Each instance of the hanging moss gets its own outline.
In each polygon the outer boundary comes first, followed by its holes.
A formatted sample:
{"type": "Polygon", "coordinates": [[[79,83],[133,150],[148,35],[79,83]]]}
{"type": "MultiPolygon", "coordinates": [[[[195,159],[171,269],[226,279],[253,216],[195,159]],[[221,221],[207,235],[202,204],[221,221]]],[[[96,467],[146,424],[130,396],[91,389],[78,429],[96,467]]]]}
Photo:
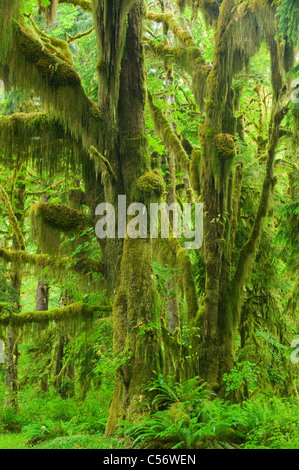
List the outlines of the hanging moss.
{"type": "Polygon", "coordinates": [[[195,322],[198,309],[198,301],[193,272],[192,263],[188,251],[181,245],[179,240],[174,238],[166,239],[159,238],[154,240],[155,246],[155,252],[158,259],[163,265],[168,265],[175,269],[179,269],[182,273],[179,279],[181,283],[185,296],[187,305],[188,322],[195,322]]]}
{"type": "Polygon", "coordinates": [[[98,45],[98,55],[99,59],[97,68],[99,77],[99,104],[107,109],[107,114],[109,110],[113,113],[116,109],[119,91],[119,83],[121,64],[125,43],[127,27],[127,20],[128,12],[135,2],[135,0],[125,0],[118,2],[107,0],[96,0],[92,2],[92,6],[98,45]]]}
{"type": "Polygon", "coordinates": [[[192,8],[192,19],[196,19],[198,14],[199,9],[201,11],[207,23],[210,25],[218,18],[219,14],[219,10],[222,0],[176,0],[178,7],[182,13],[186,7],[192,8]]]}
{"type": "Polygon", "coordinates": [[[234,277],[232,283],[230,292],[233,293],[232,297],[233,301],[231,303],[232,309],[231,313],[233,320],[235,326],[239,320],[243,296],[243,288],[244,284],[251,272],[251,268],[258,248],[265,218],[269,210],[270,198],[275,184],[274,171],[274,163],[276,154],[276,150],[280,139],[280,129],[281,123],[287,112],[287,107],[283,107],[275,110],[272,117],[272,124],[267,153],[268,156],[267,160],[266,175],[263,183],[263,187],[253,226],[249,238],[240,251],[239,259],[234,277]]]}
{"type": "Polygon", "coordinates": [[[32,222],[35,223],[34,221],[39,218],[43,220],[45,224],[64,232],[79,232],[91,227],[92,226],[90,218],[84,214],[76,210],[70,208],[66,206],[54,203],[48,203],[40,202],[33,205],[30,214],[32,218],[32,222]]]}
{"type": "Polygon", "coordinates": [[[10,56],[13,42],[13,20],[17,18],[20,9],[21,3],[19,0],[4,0],[1,2],[0,21],[1,38],[0,59],[0,64],[5,65],[7,59],[10,56]]]}
{"type": "Polygon", "coordinates": [[[35,165],[38,170],[53,173],[62,165],[65,167],[65,163],[72,166],[73,170],[79,164],[86,155],[79,142],[73,139],[70,132],[62,127],[57,118],[50,113],[43,112],[41,113],[17,113],[10,116],[0,116],[0,137],[2,144],[0,151],[0,155],[9,166],[16,164],[12,159],[12,155],[16,156],[19,162],[26,162],[30,161],[35,165]]]}
{"type": "Polygon", "coordinates": [[[9,81],[20,89],[32,88],[47,104],[50,110],[54,111],[59,121],[71,134],[73,138],[82,142],[83,147],[87,150],[92,144],[97,146],[100,138],[100,130],[102,126],[102,114],[97,106],[86,96],[77,73],[71,65],[52,54],[43,47],[43,43],[38,36],[24,21],[20,20],[15,26],[13,51],[6,63],[9,73],[9,81]],[[76,109],[75,114],[72,109],[76,109]]]}
{"type": "Polygon", "coordinates": [[[17,314],[13,313],[12,311],[8,313],[8,307],[4,308],[6,313],[2,313],[0,308],[0,325],[6,326],[8,325],[16,327],[21,327],[25,325],[34,323],[39,324],[47,324],[54,321],[57,322],[64,322],[68,320],[82,318],[83,321],[96,315],[98,316],[108,314],[112,312],[112,308],[108,306],[88,305],[77,302],[69,305],[65,307],[57,308],[41,312],[35,311],[24,312],[17,314]]]}
{"type": "Polygon", "coordinates": [[[172,59],[176,64],[190,75],[192,76],[194,72],[195,67],[200,65],[204,66],[204,59],[201,52],[199,48],[195,46],[191,47],[173,46],[165,45],[148,37],[145,38],[146,43],[152,52],[156,55],[164,60],[167,58],[168,60],[172,59]]]}
{"type": "Polygon", "coordinates": [[[98,261],[88,258],[71,258],[67,256],[58,256],[56,252],[54,256],[46,254],[32,254],[25,251],[12,251],[0,247],[0,258],[6,263],[14,264],[17,266],[27,267],[34,266],[34,274],[39,274],[41,270],[48,267],[51,268],[47,275],[53,271],[54,275],[60,273],[71,270],[77,273],[84,275],[92,273],[101,273],[105,278],[105,268],[102,260],[98,261]]]}
{"type": "Polygon", "coordinates": [[[32,231],[33,238],[37,240],[42,251],[52,253],[59,249],[61,238],[60,234],[61,232],[69,234],[81,233],[92,226],[90,218],[78,211],[70,208],[66,206],[53,203],[45,203],[41,202],[33,205],[30,212],[32,231]]]}
{"type": "Polygon", "coordinates": [[[190,173],[191,185],[194,190],[199,194],[200,194],[200,167],[201,153],[200,149],[192,149],[191,158],[190,173]]]}
{"type": "Polygon", "coordinates": [[[231,135],[227,134],[220,134],[215,137],[215,144],[217,148],[219,158],[224,160],[234,158],[236,153],[235,142],[236,138],[231,135]]]}

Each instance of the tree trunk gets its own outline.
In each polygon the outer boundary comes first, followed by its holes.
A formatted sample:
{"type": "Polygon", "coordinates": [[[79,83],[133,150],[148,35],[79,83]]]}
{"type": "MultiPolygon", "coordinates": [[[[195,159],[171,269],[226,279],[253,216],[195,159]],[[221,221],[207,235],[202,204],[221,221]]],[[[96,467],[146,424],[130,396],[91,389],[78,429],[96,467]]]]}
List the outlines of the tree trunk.
{"type": "MultiPolygon", "coordinates": [[[[39,276],[36,294],[36,311],[47,311],[48,309],[49,293],[49,286],[48,284],[43,282],[43,281],[39,276]]],[[[44,375],[41,379],[41,383],[40,384],[42,391],[47,392],[48,392],[49,388],[48,381],[48,375],[44,375]]],[[[40,331],[44,331],[44,326],[38,325],[37,327],[40,331]]]]}
{"type": "MultiPolygon", "coordinates": [[[[140,413],[139,406],[146,386],[152,377],[153,370],[158,371],[159,340],[160,341],[157,303],[152,262],[152,245],[150,239],[135,239],[125,238],[121,265],[120,282],[116,295],[113,312],[114,318],[114,354],[120,365],[116,371],[114,392],[106,431],[106,435],[112,435],[121,419],[133,418],[135,413],[140,413]]],[[[144,113],[145,91],[143,61],[142,34],[142,1],[138,0],[128,15],[128,27],[120,77],[120,89],[118,111],[119,145],[119,156],[122,163],[122,173],[126,194],[130,202],[141,202],[136,191],[136,180],[150,168],[144,132],[144,113]]]]}

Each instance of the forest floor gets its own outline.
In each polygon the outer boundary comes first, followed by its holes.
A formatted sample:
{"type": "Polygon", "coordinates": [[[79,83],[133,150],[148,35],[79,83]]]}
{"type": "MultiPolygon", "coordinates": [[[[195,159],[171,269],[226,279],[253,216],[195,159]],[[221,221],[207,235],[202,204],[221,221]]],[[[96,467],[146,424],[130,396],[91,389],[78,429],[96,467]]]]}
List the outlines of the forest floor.
{"type": "Polygon", "coordinates": [[[62,436],[47,440],[34,445],[26,442],[26,435],[22,433],[7,433],[5,434],[0,434],[0,450],[13,449],[101,449],[114,448],[115,441],[107,439],[102,435],[96,435],[92,436],[88,435],[66,436],[62,436]]]}
{"type": "Polygon", "coordinates": [[[20,434],[14,433],[15,434],[9,433],[5,433],[7,434],[0,434],[0,449],[25,449],[27,448],[24,442],[25,439],[23,434],[19,433],[20,434]]]}

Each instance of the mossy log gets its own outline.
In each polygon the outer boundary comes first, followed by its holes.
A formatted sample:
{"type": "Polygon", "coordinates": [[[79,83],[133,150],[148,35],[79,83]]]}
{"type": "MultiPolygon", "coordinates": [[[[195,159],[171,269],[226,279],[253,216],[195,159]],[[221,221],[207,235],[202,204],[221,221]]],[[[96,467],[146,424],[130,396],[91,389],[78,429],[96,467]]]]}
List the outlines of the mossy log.
{"type": "Polygon", "coordinates": [[[53,321],[57,322],[70,320],[71,319],[77,319],[81,317],[84,320],[98,316],[109,316],[113,309],[109,306],[88,305],[78,302],[69,305],[65,307],[57,308],[45,311],[30,311],[16,314],[9,310],[9,306],[2,304],[0,311],[0,326],[8,326],[21,327],[26,324],[38,323],[39,324],[47,324],[53,321]],[[2,313],[3,310],[6,313],[2,313]]]}

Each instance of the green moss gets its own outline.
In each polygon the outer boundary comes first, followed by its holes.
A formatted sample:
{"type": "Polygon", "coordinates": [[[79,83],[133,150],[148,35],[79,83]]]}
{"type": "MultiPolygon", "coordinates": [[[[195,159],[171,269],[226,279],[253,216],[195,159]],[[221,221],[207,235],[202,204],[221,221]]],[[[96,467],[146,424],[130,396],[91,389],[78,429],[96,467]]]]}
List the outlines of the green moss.
{"type": "Polygon", "coordinates": [[[148,197],[152,196],[161,197],[164,192],[164,180],[162,175],[159,170],[154,170],[146,173],[137,180],[137,187],[139,191],[148,197]]]}
{"type": "Polygon", "coordinates": [[[17,161],[26,163],[30,161],[34,164],[39,171],[49,172],[51,174],[58,170],[62,164],[64,169],[66,163],[74,168],[87,156],[79,142],[73,139],[70,132],[62,127],[57,118],[50,113],[43,112],[41,113],[17,113],[10,116],[0,116],[0,138],[2,143],[0,155],[6,164],[12,165],[12,155],[17,156],[17,161]]]}
{"type": "Polygon", "coordinates": [[[191,185],[194,190],[199,194],[200,194],[200,167],[201,153],[200,149],[194,149],[192,150],[191,159],[192,159],[190,167],[190,175],[191,185]]]}
{"type": "Polygon", "coordinates": [[[51,111],[54,111],[59,121],[71,135],[73,139],[81,141],[83,146],[87,151],[91,144],[97,146],[100,138],[100,130],[102,126],[102,114],[99,109],[86,95],[82,87],[80,79],[74,68],[68,63],[47,51],[38,35],[22,20],[14,26],[14,35],[13,50],[6,64],[9,71],[9,82],[21,89],[32,88],[46,103],[51,111]],[[76,109],[75,114],[72,109],[76,109]]]}
{"type": "Polygon", "coordinates": [[[45,203],[41,202],[33,205],[30,212],[33,238],[37,240],[42,251],[51,253],[56,251],[59,247],[61,238],[60,237],[61,232],[70,234],[81,233],[92,226],[90,218],[78,211],[70,208],[66,206],[53,203],[45,203]]]}
{"type": "Polygon", "coordinates": [[[13,20],[17,18],[20,10],[21,2],[18,0],[3,0],[1,3],[0,19],[1,37],[0,60],[0,64],[5,65],[7,58],[10,56],[13,43],[13,20]]]}
{"type": "Polygon", "coordinates": [[[219,158],[224,160],[234,158],[236,153],[235,144],[235,140],[236,140],[234,136],[227,134],[220,134],[215,137],[215,144],[217,148],[219,158]]]}
{"type": "Polygon", "coordinates": [[[87,11],[91,11],[92,7],[91,2],[90,0],[59,0],[59,3],[68,3],[73,5],[78,6],[83,10],[87,11]]]}
{"type": "Polygon", "coordinates": [[[40,202],[32,206],[30,214],[32,218],[33,223],[35,223],[35,219],[41,218],[43,222],[52,227],[64,232],[79,232],[91,227],[92,226],[90,218],[82,213],[74,209],[72,209],[66,206],[54,203],[48,203],[40,202]]]}
{"type": "Polygon", "coordinates": [[[188,30],[183,29],[178,22],[176,18],[172,12],[168,10],[163,13],[147,12],[147,19],[153,21],[161,23],[166,23],[174,34],[175,38],[179,40],[184,46],[189,47],[193,47],[198,49],[195,43],[191,34],[188,30]]]}
{"type": "Polygon", "coordinates": [[[56,252],[54,256],[46,254],[32,254],[22,250],[16,251],[7,250],[0,247],[0,257],[6,264],[10,263],[19,266],[33,267],[35,275],[39,275],[41,270],[48,268],[52,268],[47,272],[47,276],[61,274],[62,277],[65,271],[71,270],[82,275],[83,277],[91,273],[100,273],[105,277],[105,268],[102,261],[98,261],[88,258],[71,258],[67,256],[58,256],[56,252]]]}
{"type": "Polygon", "coordinates": [[[115,357],[121,359],[116,375],[114,393],[106,433],[112,435],[116,426],[123,418],[131,419],[138,410],[138,403],[149,382],[153,377],[154,371],[160,371],[160,326],[159,315],[152,263],[152,247],[149,239],[132,239],[126,238],[124,246],[124,250],[121,265],[121,277],[114,304],[113,314],[114,318],[114,347],[115,357]]]}
{"type": "Polygon", "coordinates": [[[172,61],[174,62],[191,76],[196,76],[196,72],[195,68],[200,67],[205,67],[203,57],[201,52],[199,48],[195,46],[188,47],[184,47],[164,45],[163,43],[155,41],[148,37],[146,37],[145,40],[148,47],[153,53],[167,62],[172,61]]]}
{"type": "Polygon", "coordinates": [[[77,302],[69,305],[65,307],[57,308],[41,312],[35,311],[23,312],[15,315],[13,312],[6,309],[6,314],[0,314],[0,325],[6,326],[8,325],[16,327],[21,327],[27,324],[37,323],[40,324],[47,324],[53,321],[58,322],[60,321],[65,322],[68,320],[82,318],[83,321],[96,315],[103,315],[111,313],[112,308],[108,306],[88,305],[77,302]]]}

